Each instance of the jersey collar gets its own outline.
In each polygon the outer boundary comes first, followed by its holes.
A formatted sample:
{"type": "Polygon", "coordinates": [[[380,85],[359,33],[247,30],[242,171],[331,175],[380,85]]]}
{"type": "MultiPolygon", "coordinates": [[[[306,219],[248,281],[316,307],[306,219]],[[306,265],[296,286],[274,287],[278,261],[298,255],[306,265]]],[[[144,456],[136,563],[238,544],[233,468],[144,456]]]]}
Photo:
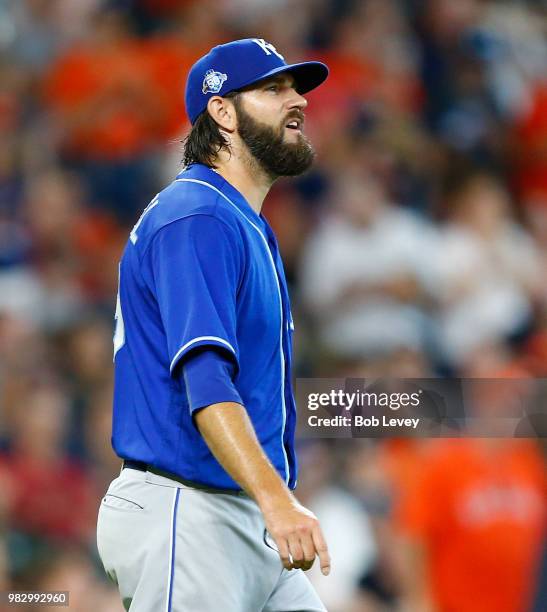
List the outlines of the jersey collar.
{"type": "Polygon", "coordinates": [[[261,229],[264,229],[264,220],[262,215],[257,214],[242,194],[222,176],[214,170],[202,164],[192,164],[186,168],[176,177],[177,179],[186,178],[191,178],[207,182],[223,193],[226,197],[230,199],[233,203],[245,216],[250,221],[255,224],[258,224],[261,229]]]}

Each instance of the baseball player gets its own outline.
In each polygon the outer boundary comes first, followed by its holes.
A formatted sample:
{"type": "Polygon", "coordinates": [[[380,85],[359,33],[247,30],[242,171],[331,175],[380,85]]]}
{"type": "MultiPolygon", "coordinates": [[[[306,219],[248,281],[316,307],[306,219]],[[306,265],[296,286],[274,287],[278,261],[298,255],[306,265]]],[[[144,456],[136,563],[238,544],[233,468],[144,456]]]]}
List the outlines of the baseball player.
{"type": "Polygon", "coordinates": [[[121,261],[114,342],[115,381],[112,443],[123,464],[120,476],[112,482],[101,504],[98,521],[98,549],[107,574],[117,583],[126,609],[136,612],[279,612],[286,611],[317,612],[326,610],[302,571],[310,568],[317,556],[324,575],[330,571],[329,553],[316,517],[293,497],[298,473],[294,449],[295,405],[290,380],[293,325],[287,288],[276,239],[260,209],[275,178],[303,173],[313,161],[314,151],[303,133],[305,94],[323,82],[329,71],[320,61],[288,65],[273,45],[261,39],[243,39],[215,47],[191,68],[186,85],[186,108],[192,127],[185,143],[183,172],[151,201],[132,230],[121,261]]]}

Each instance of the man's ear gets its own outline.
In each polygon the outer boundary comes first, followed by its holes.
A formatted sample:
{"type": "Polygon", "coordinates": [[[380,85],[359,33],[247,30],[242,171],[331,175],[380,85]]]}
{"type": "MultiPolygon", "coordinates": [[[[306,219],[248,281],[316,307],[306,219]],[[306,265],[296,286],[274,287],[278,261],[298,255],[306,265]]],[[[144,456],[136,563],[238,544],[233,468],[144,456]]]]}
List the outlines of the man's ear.
{"type": "Polygon", "coordinates": [[[214,96],[209,99],[207,106],[207,109],[210,115],[220,127],[223,130],[230,133],[235,131],[237,123],[234,105],[230,100],[219,96],[214,96]]]}

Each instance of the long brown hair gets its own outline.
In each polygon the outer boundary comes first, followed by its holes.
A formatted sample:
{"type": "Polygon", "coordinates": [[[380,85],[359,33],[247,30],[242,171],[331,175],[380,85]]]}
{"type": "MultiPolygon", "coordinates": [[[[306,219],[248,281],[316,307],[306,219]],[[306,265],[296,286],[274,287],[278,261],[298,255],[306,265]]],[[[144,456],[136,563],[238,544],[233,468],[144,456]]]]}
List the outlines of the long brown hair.
{"type": "MultiPolygon", "coordinates": [[[[185,167],[194,163],[200,163],[215,169],[215,161],[220,151],[228,144],[218,125],[206,109],[198,117],[194,123],[190,131],[183,141],[183,155],[182,162],[185,167]]],[[[240,95],[238,91],[233,91],[222,97],[233,99],[240,95]]]]}

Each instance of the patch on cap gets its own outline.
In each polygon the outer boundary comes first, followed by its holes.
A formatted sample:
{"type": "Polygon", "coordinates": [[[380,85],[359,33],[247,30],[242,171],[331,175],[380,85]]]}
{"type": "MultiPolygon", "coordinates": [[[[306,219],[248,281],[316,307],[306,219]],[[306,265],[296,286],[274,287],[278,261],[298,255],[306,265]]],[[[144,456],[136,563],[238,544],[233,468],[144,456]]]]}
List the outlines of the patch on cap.
{"type": "Polygon", "coordinates": [[[223,83],[228,79],[227,75],[214,70],[210,68],[205,74],[202,87],[202,94],[212,93],[217,94],[222,87],[223,83]]]}

